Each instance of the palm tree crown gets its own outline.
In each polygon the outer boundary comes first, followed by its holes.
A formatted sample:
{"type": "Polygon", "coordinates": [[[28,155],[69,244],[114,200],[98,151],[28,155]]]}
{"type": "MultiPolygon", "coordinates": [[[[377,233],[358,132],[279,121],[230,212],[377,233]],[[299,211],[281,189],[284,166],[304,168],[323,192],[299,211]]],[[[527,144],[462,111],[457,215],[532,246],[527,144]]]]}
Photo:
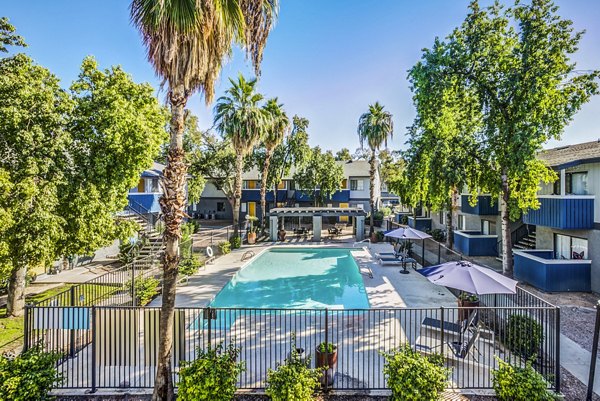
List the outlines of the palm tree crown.
{"type": "Polygon", "coordinates": [[[291,126],[289,118],[283,109],[283,104],[279,104],[277,98],[273,98],[268,100],[264,107],[264,108],[270,119],[270,123],[267,128],[263,140],[263,142],[268,152],[272,151],[277,146],[282,142],[285,136],[289,131],[291,126]]]}
{"type": "Polygon", "coordinates": [[[140,31],[147,50],[147,55],[156,72],[171,89],[181,84],[187,96],[199,89],[204,92],[206,102],[210,103],[214,95],[214,83],[220,72],[223,61],[231,52],[232,45],[236,43],[246,50],[254,65],[257,76],[264,48],[278,10],[278,0],[131,0],[131,18],[133,23],[140,31]]]}
{"type": "Polygon", "coordinates": [[[393,127],[392,114],[389,112],[384,110],[384,106],[377,102],[374,104],[369,106],[369,112],[362,114],[359,119],[358,132],[362,148],[365,141],[366,141],[370,149],[374,151],[379,149],[383,143],[387,148],[388,137],[393,138],[393,127]]]}
{"type": "Polygon", "coordinates": [[[255,91],[256,89],[257,80],[253,79],[247,80],[240,74],[237,81],[230,78],[231,87],[227,90],[225,95],[219,98],[214,109],[215,115],[214,122],[218,131],[225,137],[230,138],[235,149],[239,152],[245,154],[251,150],[254,146],[263,136],[270,122],[267,112],[258,105],[263,100],[263,96],[255,91]]]}

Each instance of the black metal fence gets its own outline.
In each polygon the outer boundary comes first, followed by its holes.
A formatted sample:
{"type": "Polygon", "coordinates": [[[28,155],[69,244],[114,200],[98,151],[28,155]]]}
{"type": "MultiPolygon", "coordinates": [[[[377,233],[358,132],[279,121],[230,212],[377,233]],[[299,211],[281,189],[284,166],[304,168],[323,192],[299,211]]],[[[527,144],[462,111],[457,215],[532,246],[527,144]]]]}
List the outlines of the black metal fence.
{"type": "MultiPolygon", "coordinates": [[[[492,371],[498,367],[498,359],[522,365],[528,358],[533,360],[534,367],[548,380],[549,387],[560,391],[559,358],[559,309],[539,301],[539,305],[532,306],[527,294],[522,294],[482,297],[483,306],[475,309],[463,308],[410,308],[339,310],[212,308],[177,308],[175,314],[173,359],[175,383],[182,362],[195,360],[198,350],[221,343],[232,344],[241,349],[240,359],[246,363],[246,369],[239,379],[238,386],[245,389],[265,389],[268,369],[273,369],[289,355],[292,335],[296,335],[296,346],[302,348],[305,355],[314,357],[317,344],[330,341],[337,346],[338,363],[329,373],[334,377],[332,389],[365,390],[386,388],[386,379],[383,374],[384,354],[406,344],[424,353],[441,353],[451,371],[450,388],[492,388],[492,371]]],[[[65,376],[59,388],[84,388],[94,391],[101,388],[149,388],[154,384],[158,344],[159,308],[100,306],[83,307],[36,305],[26,307],[25,323],[26,331],[25,348],[39,343],[45,350],[59,352],[64,356],[56,367],[65,376]]]]}

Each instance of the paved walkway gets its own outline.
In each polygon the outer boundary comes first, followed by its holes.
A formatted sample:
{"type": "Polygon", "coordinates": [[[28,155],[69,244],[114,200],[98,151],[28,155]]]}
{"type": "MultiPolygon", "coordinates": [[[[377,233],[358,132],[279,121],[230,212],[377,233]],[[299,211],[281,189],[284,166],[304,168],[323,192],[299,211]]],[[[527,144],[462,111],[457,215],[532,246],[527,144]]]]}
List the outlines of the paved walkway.
{"type": "MultiPolygon", "coordinates": [[[[574,341],[562,334],[560,336],[561,346],[560,351],[561,365],[574,376],[587,386],[591,359],[591,353],[583,348],[574,341]]],[[[600,396],[600,361],[597,361],[594,383],[594,393],[600,396]]]]}

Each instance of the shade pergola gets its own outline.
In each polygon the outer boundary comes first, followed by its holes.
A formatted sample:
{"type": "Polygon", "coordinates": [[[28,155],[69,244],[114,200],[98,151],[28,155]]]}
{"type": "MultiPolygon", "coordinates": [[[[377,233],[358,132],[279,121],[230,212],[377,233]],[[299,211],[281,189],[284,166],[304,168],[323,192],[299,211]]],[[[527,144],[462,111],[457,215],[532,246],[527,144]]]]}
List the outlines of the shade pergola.
{"type": "Polygon", "coordinates": [[[320,241],[321,237],[322,218],[330,216],[335,217],[345,216],[354,218],[356,233],[356,240],[360,241],[364,239],[364,222],[367,214],[364,210],[359,208],[319,207],[284,207],[271,209],[269,213],[270,219],[270,236],[272,241],[276,241],[278,224],[280,217],[312,217],[313,223],[313,235],[315,241],[320,241]]]}

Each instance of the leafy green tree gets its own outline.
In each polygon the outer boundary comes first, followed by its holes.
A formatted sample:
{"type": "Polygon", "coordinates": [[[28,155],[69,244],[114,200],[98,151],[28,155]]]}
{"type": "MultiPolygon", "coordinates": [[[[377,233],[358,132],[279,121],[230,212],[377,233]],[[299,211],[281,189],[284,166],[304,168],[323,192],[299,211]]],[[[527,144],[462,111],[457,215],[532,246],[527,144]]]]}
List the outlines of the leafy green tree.
{"type": "Polygon", "coordinates": [[[7,17],[0,17],[0,52],[4,53],[8,53],[8,46],[16,46],[25,47],[27,46],[23,38],[15,33],[16,29],[9,21],[7,17]]]}
{"type": "Polygon", "coordinates": [[[236,154],[236,163],[234,185],[234,192],[233,215],[234,236],[238,236],[239,226],[239,215],[242,191],[242,176],[244,165],[244,159],[265,135],[268,127],[271,123],[271,118],[268,112],[258,104],[264,97],[256,91],[257,79],[246,80],[240,73],[237,80],[230,79],[231,87],[226,91],[226,95],[219,98],[215,107],[215,115],[214,122],[217,130],[225,138],[230,139],[236,154]]]}
{"type": "Polygon", "coordinates": [[[322,152],[320,147],[316,147],[311,150],[310,155],[304,165],[295,172],[294,178],[299,190],[312,198],[316,206],[323,204],[337,191],[342,190],[343,172],[343,168],[336,161],[331,152],[322,152]]]}
{"type": "Polygon", "coordinates": [[[540,206],[536,195],[540,182],[550,182],[557,176],[535,156],[549,139],[558,139],[565,127],[585,102],[598,91],[597,80],[599,72],[575,74],[575,66],[570,57],[576,51],[583,32],[574,32],[572,22],[559,16],[557,7],[549,0],[534,0],[528,4],[517,2],[513,7],[505,8],[498,3],[482,9],[476,0],[470,4],[470,11],[462,25],[453,31],[445,41],[436,41],[433,52],[437,54],[434,69],[440,71],[436,78],[460,87],[457,93],[467,94],[456,99],[458,109],[471,109],[470,114],[481,123],[475,134],[478,146],[470,156],[471,162],[477,166],[477,171],[469,180],[469,189],[492,194],[493,198],[501,198],[503,270],[508,273],[512,271],[510,219],[517,219],[521,211],[540,206]]]}
{"type": "Polygon", "coordinates": [[[377,162],[376,153],[383,144],[387,147],[388,138],[391,138],[393,134],[393,123],[391,113],[384,110],[384,106],[377,102],[369,107],[369,111],[361,115],[358,126],[358,133],[362,148],[365,141],[372,152],[369,157],[370,169],[370,234],[374,234],[374,214],[377,208],[375,195],[375,184],[377,172],[377,162]]]}
{"type": "Polygon", "coordinates": [[[101,247],[109,245],[115,238],[126,238],[132,235],[131,227],[116,219],[115,214],[126,207],[128,190],[137,184],[141,173],[150,166],[159,151],[160,145],[168,139],[165,129],[167,117],[154,95],[154,89],[148,84],[138,84],[118,66],[103,70],[98,69],[97,63],[91,56],[83,61],[79,78],[70,86],[74,105],[67,124],[71,140],[67,148],[70,164],[65,172],[65,184],[60,186],[59,213],[65,222],[64,234],[59,243],[59,252],[63,255],[88,254],[101,247]]]}
{"type": "Polygon", "coordinates": [[[348,148],[342,148],[342,149],[335,153],[335,160],[338,161],[345,161],[352,160],[352,156],[348,148]]]}
{"type": "MultiPolygon", "coordinates": [[[[268,115],[268,122],[262,142],[265,150],[262,164],[261,173],[260,201],[261,205],[261,225],[265,228],[266,206],[266,193],[268,186],[268,176],[270,164],[276,147],[282,144],[290,129],[290,121],[283,109],[283,105],[277,103],[277,98],[267,100],[264,109],[268,115]]],[[[274,194],[276,201],[276,188],[274,194]]]]}
{"type": "Polygon", "coordinates": [[[471,155],[476,154],[478,145],[475,134],[482,124],[475,106],[465,107],[466,100],[473,99],[455,79],[446,79],[444,70],[440,68],[439,61],[443,54],[439,52],[440,47],[437,42],[433,49],[425,52],[421,61],[410,70],[409,75],[417,117],[409,131],[408,150],[403,154],[406,164],[404,186],[404,197],[411,206],[415,207],[420,204],[427,204],[433,211],[446,211],[446,247],[453,248],[453,216],[457,206],[458,191],[468,184],[477,180],[477,163],[473,162],[471,155]]]}
{"type": "MultiPolygon", "coordinates": [[[[24,294],[26,272],[28,268],[49,264],[55,257],[58,241],[63,235],[64,219],[58,214],[59,188],[65,180],[65,152],[70,139],[65,130],[65,118],[69,113],[72,106],[68,94],[60,88],[59,80],[46,69],[36,64],[23,53],[0,59],[0,146],[0,214],[3,218],[0,224],[0,263],[3,271],[9,275],[7,310],[9,317],[22,315],[25,301],[24,294]]],[[[3,40],[5,45],[15,42],[3,40]]]]}
{"type": "Polygon", "coordinates": [[[178,270],[181,227],[185,214],[185,185],[187,169],[183,144],[185,109],[188,100],[195,91],[203,92],[207,104],[211,102],[214,95],[214,83],[220,71],[223,62],[235,43],[246,49],[258,75],[264,47],[277,12],[278,0],[232,0],[227,2],[186,0],[179,1],[145,0],[131,0],[131,19],[141,32],[149,60],[168,88],[167,97],[171,110],[170,132],[171,136],[169,153],[163,179],[165,194],[161,199],[161,207],[165,220],[165,230],[166,252],[163,265],[164,273],[161,320],[159,324],[159,340],[158,362],[153,400],[172,400],[174,396],[171,369],[172,336],[174,320],[174,307],[178,270]]]}

